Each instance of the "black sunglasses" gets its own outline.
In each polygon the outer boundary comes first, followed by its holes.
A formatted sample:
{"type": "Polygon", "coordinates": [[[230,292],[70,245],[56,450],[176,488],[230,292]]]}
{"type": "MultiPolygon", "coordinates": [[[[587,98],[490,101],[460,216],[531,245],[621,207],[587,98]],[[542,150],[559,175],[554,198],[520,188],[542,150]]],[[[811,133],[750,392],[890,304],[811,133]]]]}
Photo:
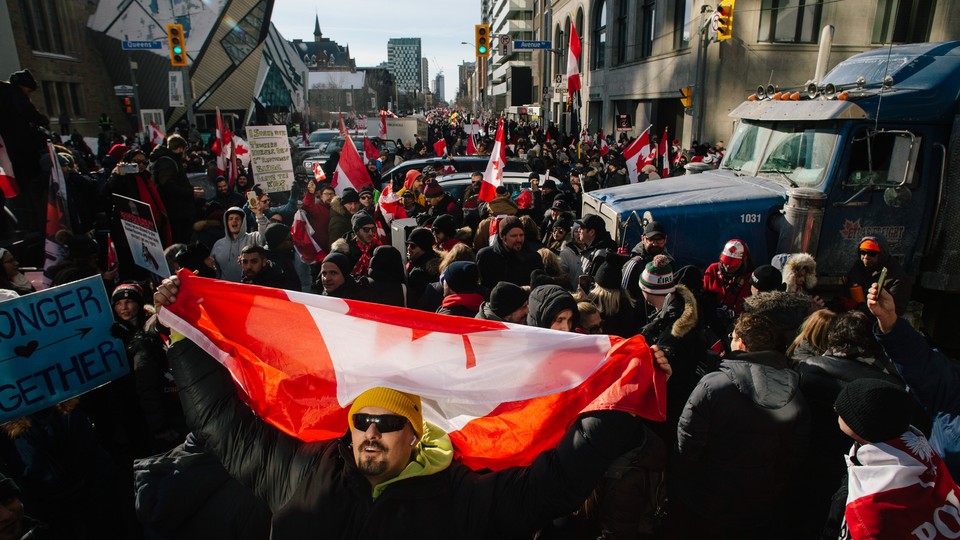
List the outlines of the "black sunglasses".
{"type": "Polygon", "coordinates": [[[859,253],[860,257],[865,255],[870,257],[874,257],[879,255],[879,252],[873,251],[860,250],[859,253]]]}
{"type": "Polygon", "coordinates": [[[389,414],[377,415],[361,413],[355,413],[352,417],[355,429],[366,432],[371,424],[376,425],[377,429],[380,433],[385,433],[399,431],[406,425],[407,421],[405,417],[399,415],[389,414]]]}

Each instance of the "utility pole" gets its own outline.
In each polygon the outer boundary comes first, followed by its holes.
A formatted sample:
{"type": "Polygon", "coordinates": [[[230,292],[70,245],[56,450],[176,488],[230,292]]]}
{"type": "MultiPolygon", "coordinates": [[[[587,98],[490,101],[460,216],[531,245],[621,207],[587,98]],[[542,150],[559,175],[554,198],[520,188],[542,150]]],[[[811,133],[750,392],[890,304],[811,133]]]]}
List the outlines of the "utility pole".
{"type": "Polygon", "coordinates": [[[702,141],[703,137],[703,119],[705,112],[705,107],[706,97],[705,92],[706,60],[707,48],[710,42],[709,29],[710,19],[705,15],[713,10],[709,5],[705,4],[701,6],[699,30],[699,44],[696,65],[696,76],[694,88],[693,119],[693,136],[698,141],[702,141]]]}

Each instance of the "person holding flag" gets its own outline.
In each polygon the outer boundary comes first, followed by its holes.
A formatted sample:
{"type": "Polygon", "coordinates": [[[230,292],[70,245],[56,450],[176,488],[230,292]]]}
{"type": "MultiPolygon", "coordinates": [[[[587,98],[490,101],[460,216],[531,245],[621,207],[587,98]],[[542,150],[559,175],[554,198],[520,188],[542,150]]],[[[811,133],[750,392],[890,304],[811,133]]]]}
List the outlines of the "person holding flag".
{"type": "Polygon", "coordinates": [[[645,130],[632,142],[623,150],[623,157],[626,163],[627,173],[631,184],[638,183],[640,174],[645,166],[652,165],[656,159],[657,153],[657,148],[650,138],[650,132],[651,126],[645,130]]]}
{"type": "Polygon", "coordinates": [[[661,353],[648,349],[642,340],[590,336],[419,312],[379,305],[375,316],[366,303],[327,297],[310,297],[311,306],[295,304],[281,291],[268,289],[256,303],[248,304],[243,316],[274,314],[273,338],[300,337],[279,347],[248,340],[243,346],[227,343],[244,325],[225,320],[241,306],[227,303],[249,301],[227,289],[242,286],[207,280],[186,273],[163,281],[154,297],[162,322],[174,329],[169,357],[190,424],[230,473],[266,501],[273,513],[271,539],[280,540],[311,534],[327,537],[412,538],[422,535],[424,525],[448,537],[464,539],[529,535],[549,520],[570,513],[589,495],[614,459],[644,439],[642,423],[636,414],[662,419],[663,387],[671,369],[661,353]],[[296,415],[298,420],[325,414],[327,428],[315,425],[311,436],[275,426],[257,402],[265,397],[247,376],[237,376],[258,415],[240,399],[230,377],[210,354],[237,368],[261,354],[286,354],[288,372],[301,371],[306,356],[315,357],[314,370],[328,381],[297,390],[296,381],[282,393],[295,402],[300,396],[336,409],[296,415]],[[449,363],[431,369],[455,369],[441,377],[449,384],[468,384],[475,369],[489,374],[487,338],[505,346],[497,385],[513,388],[500,394],[506,408],[489,411],[491,421],[514,425],[510,436],[470,438],[471,427],[487,415],[455,429],[449,422],[466,414],[479,395],[461,395],[459,411],[445,414],[429,372],[415,366],[422,360],[451,355],[436,339],[471,350],[470,339],[479,345],[466,369],[449,363]],[[555,363],[567,359],[592,360],[594,371],[568,365],[566,388],[555,384],[551,393],[544,396],[543,377],[538,376],[537,396],[517,381],[516,358],[528,360],[540,348],[542,361],[555,363]],[[373,340],[368,344],[408,355],[367,358],[352,337],[367,330],[379,336],[408,334],[403,343],[373,340]],[[327,332],[322,339],[308,339],[301,324],[289,328],[292,318],[314,324],[302,309],[315,309],[327,332]],[[518,437],[535,447],[516,450],[524,458],[512,464],[508,455],[518,437]],[[327,369],[319,364],[347,352],[348,366],[327,369]],[[346,379],[370,370],[374,374],[352,391],[346,379]],[[574,391],[566,391],[575,371],[585,377],[574,391]],[[432,355],[413,353],[419,347],[431,347],[432,355]],[[485,461],[483,453],[508,459],[485,461]],[[227,334],[206,330],[208,322],[227,334]],[[521,411],[522,417],[511,418],[509,409],[521,411]],[[390,378],[389,371],[406,374],[401,378],[390,378]],[[482,475],[470,467],[494,470],[482,475]],[[526,433],[526,424],[537,434],[526,433]]]}

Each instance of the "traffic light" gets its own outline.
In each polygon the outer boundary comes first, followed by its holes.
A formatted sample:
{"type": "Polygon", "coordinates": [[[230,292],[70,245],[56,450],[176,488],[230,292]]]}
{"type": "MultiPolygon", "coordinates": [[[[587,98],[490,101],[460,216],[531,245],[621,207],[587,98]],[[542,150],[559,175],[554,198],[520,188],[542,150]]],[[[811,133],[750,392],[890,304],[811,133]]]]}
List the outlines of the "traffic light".
{"type": "Polygon", "coordinates": [[[133,114],[133,107],[132,98],[128,97],[124,97],[121,101],[123,111],[127,114],[133,114]]]}
{"type": "Polygon", "coordinates": [[[692,108],[692,103],[693,89],[691,86],[688,86],[680,88],[681,100],[682,105],[686,108],[692,108]]]}
{"type": "Polygon", "coordinates": [[[490,57],[490,29],[489,24],[479,24],[475,26],[475,39],[476,57],[490,57]]]}
{"type": "Polygon", "coordinates": [[[734,4],[735,0],[724,0],[718,5],[716,14],[717,20],[717,41],[730,39],[732,37],[733,19],[734,4]]]}
{"type": "Polygon", "coordinates": [[[187,66],[187,56],[185,50],[185,40],[182,24],[167,24],[167,33],[170,56],[171,66],[178,67],[187,66]]]}

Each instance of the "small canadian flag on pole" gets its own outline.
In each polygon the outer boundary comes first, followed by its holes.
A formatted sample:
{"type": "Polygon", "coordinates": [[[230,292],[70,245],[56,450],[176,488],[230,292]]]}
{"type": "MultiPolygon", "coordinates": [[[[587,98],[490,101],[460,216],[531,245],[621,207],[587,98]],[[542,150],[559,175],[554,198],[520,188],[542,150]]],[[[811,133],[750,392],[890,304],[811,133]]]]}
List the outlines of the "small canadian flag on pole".
{"type": "Polygon", "coordinates": [[[488,202],[494,199],[496,195],[496,188],[503,184],[503,176],[506,158],[505,153],[505,141],[503,121],[501,119],[498,123],[494,144],[486,170],[485,170],[478,198],[481,201],[488,202]]]}
{"type": "Polygon", "coordinates": [[[581,47],[580,40],[575,25],[571,23],[570,31],[569,52],[567,60],[568,93],[572,96],[573,94],[581,89],[581,83],[578,62],[581,52],[581,47]]]}

